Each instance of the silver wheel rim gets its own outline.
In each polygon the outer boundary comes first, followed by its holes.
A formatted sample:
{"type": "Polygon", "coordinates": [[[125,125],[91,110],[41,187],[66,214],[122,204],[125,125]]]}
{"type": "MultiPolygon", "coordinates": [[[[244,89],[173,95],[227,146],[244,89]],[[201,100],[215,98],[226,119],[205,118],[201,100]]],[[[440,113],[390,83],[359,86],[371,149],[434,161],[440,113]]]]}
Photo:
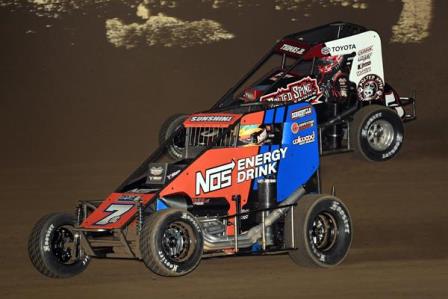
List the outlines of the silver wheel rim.
{"type": "Polygon", "coordinates": [[[374,150],[379,151],[383,151],[387,149],[392,143],[394,139],[394,135],[395,135],[393,126],[389,122],[385,120],[380,119],[375,121],[368,127],[367,134],[367,139],[369,144],[374,150]]]}

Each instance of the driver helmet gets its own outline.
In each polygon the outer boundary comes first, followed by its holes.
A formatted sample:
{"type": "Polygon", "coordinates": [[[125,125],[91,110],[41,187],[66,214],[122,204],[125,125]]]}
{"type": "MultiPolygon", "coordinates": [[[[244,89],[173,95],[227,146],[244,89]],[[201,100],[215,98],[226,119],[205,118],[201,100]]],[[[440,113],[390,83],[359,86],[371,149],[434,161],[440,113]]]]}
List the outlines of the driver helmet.
{"type": "Polygon", "coordinates": [[[267,133],[266,128],[259,127],[259,125],[244,125],[240,127],[239,136],[239,140],[243,143],[248,144],[246,145],[255,144],[262,144],[268,138],[268,134],[267,133]]]}
{"type": "Polygon", "coordinates": [[[338,55],[334,56],[326,56],[319,59],[318,64],[318,69],[321,74],[325,74],[339,68],[342,62],[344,56],[338,55]]]}

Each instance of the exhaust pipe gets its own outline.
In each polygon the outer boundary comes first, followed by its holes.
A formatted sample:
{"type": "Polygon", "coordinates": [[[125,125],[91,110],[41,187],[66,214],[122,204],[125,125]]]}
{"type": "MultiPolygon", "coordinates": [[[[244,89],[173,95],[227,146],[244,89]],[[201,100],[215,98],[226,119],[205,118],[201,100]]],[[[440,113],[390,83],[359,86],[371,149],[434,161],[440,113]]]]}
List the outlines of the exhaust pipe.
{"type": "MultiPolygon", "coordinates": [[[[238,248],[245,248],[250,247],[258,241],[262,237],[263,233],[263,224],[260,224],[253,227],[248,231],[242,234],[237,236],[237,238],[228,236],[224,237],[217,237],[204,233],[204,251],[210,251],[226,249],[231,248],[235,248],[237,243],[238,248]]],[[[286,199],[280,204],[279,203],[278,209],[273,210],[270,214],[265,217],[264,222],[264,226],[268,227],[274,224],[280,217],[286,213],[289,207],[282,208],[280,207],[295,204],[306,192],[302,186],[295,191],[286,199]]]]}

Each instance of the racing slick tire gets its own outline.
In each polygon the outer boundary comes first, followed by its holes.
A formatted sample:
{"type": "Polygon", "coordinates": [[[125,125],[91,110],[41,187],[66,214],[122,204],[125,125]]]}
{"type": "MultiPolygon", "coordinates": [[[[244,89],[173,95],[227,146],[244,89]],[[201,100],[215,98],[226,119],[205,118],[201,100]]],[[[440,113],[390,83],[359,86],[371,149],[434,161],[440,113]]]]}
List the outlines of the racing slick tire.
{"type": "Polygon", "coordinates": [[[199,223],[193,215],[185,210],[175,209],[166,209],[151,215],[144,224],[140,236],[140,250],[144,264],[153,272],[162,276],[180,276],[188,274],[198,266],[201,260],[203,251],[203,237],[201,228],[199,223]]]}
{"type": "MultiPolygon", "coordinates": [[[[170,138],[175,131],[180,127],[187,117],[187,115],[181,114],[176,114],[171,116],[163,123],[159,132],[159,144],[163,144],[166,140],[170,138]]],[[[166,149],[170,157],[176,160],[183,158],[185,150],[185,140],[186,134],[185,129],[181,129],[167,146],[166,149]]]]}
{"type": "Polygon", "coordinates": [[[351,244],[353,231],[350,216],[348,210],[341,200],[331,195],[317,194],[308,194],[299,200],[297,205],[294,209],[294,229],[292,233],[291,218],[290,214],[286,215],[285,228],[284,230],[285,234],[284,238],[286,246],[291,247],[294,245],[295,249],[289,250],[289,256],[296,264],[307,267],[322,267],[327,268],[336,266],[344,260],[348,253],[351,244]],[[291,241],[294,233],[294,243],[291,241]]]}
{"type": "Polygon", "coordinates": [[[85,255],[77,256],[76,251],[80,252],[80,246],[75,240],[75,234],[73,230],[75,223],[75,218],[73,215],[64,213],[54,213],[43,217],[36,223],[30,235],[28,242],[28,251],[30,259],[34,267],[41,273],[46,276],[53,278],[66,278],[74,276],[84,271],[87,267],[90,261],[89,256],[85,255]]]}
{"type": "Polygon", "coordinates": [[[384,161],[392,158],[397,155],[401,147],[404,137],[404,129],[402,121],[395,111],[380,105],[370,105],[364,107],[355,113],[350,132],[350,138],[354,149],[358,156],[363,157],[370,161],[384,161]]]}

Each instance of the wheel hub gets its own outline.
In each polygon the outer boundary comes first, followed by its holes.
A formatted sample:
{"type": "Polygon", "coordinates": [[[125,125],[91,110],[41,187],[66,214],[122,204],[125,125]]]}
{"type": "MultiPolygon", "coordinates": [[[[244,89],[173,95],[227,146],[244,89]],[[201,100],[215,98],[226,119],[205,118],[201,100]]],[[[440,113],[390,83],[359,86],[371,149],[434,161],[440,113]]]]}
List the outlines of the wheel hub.
{"type": "Polygon", "coordinates": [[[394,130],[391,124],[387,121],[382,119],[378,119],[371,124],[368,128],[367,133],[367,139],[370,146],[374,149],[378,151],[383,151],[387,149],[392,143],[394,138],[394,130]]]}
{"type": "Polygon", "coordinates": [[[174,136],[172,145],[178,150],[183,150],[185,147],[185,130],[183,129],[174,136]]]}
{"type": "Polygon", "coordinates": [[[165,254],[171,259],[176,262],[180,262],[188,258],[188,255],[190,247],[190,237],[188,229],[183,223],[178,222],[174,222],[168,226],[163,235],[162,240],[162,247],[165,254]]]}
{"type": "Polygon", "coordinates": [[[67,226],[63,226],[56,229],[53,235],[51,243],[52,245],[51,247],[53,255],[54,255],[59,263],[64,264],[72,264],[76,262],[76,256],[74,251],[76,250],[74,240],[74,235],[72,231],[67,226]]]}
{"type": "Polygon", "coordinates": [[[319,250],[323,252],[327,251],[331,249],[335,243],[337,235],[337,224],[335,218],[329,213],[323,212],[325,213],[318,214],[313,221],[312,226],[310,233],[311,240],[315,247],[319,250]]]}

